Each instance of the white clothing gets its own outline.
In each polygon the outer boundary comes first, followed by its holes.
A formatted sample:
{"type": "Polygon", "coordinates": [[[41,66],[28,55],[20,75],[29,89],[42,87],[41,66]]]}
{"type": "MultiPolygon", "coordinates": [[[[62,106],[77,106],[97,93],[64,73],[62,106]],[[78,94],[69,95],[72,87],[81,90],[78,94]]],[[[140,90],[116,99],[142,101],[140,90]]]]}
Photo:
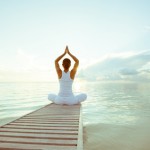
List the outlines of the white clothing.
{"type": "Polygon", "coordinates": [[[62,72],[62,76],[60,80],[59,78],[59,81],[60,87],[58,95],[62,97],[64,97],[73,96],[72,87],[73,81],[70,77],[70,72],[69,70],[66,74],[63,70],[62,72]]]}
{"type": "Polygon", "coordinates": [[[83,94],[74,95],[72,91],[72,87],[73,81],[70,77],[70,71],[67,72],[67,73],[63,71],[62,72],[62,76],[60,80],[59,78],[59,83],[60,87],[58,95],[54,94],[50,94],[48,95],[48,99],[54,103],[59,104],[66,104],[70,105],[77,104],[85,100],[86,100],[87,96],[88,95],[81,93],[83,94]]]}

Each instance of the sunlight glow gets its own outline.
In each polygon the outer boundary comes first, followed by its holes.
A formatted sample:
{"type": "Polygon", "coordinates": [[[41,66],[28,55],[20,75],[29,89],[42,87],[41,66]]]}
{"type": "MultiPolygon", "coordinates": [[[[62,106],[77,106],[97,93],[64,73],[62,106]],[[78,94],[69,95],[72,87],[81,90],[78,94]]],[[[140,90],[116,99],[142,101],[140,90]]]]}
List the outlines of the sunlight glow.
{"type": "MultiPolygon", "coordinates": [[[[114,58],[128,58],[146,49],[150,49],[150,42],[147,40],[150,39],[150,21],[149,17],[150,11],[149,7],[150,3],[149,1],[130,1],[132,2],[116,0],[118,1],[109,1],[109,3],[105,1],[59,1],[60,5],[58,5],[57,1],[36,1],[33,0],[29,1],[8,1],[0,1],[0,16],[1,20],[0,29],[1,36],[0,37],[1,44],[0,45],[0,81],[15,81],[17,80],[30,81],[34,80],[43,81],[57,80],[56,72],[54,66],[54,60],[63,53],[66,45],[68,45],[71,52],[73,54],[80,60],[79,71],[84,70],[95,64],[114,58]]],[[[105,76],[110,77],[106,70],[105,76]]],[[[96,78],[103,78],[102,75],[96,78]]],[[[71,59],[72,63],[72,68],[74,64],[71,59]]]]}

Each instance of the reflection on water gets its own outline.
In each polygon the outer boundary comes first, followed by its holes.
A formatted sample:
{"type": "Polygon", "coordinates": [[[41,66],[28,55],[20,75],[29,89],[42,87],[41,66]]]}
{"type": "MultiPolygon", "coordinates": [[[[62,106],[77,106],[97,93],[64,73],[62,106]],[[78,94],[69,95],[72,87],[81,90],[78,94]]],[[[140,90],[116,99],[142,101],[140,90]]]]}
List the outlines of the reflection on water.
{"type": "Polygon", "coordinates": [[[150,116],[150,92],[149,94],[150,85],[148,84],[134,83],[87,83],[85,86],[85,91],[88,91],[88,100],[84,103],[83,104],[84,122],[85,126],[87,124],[96,123],[127,124],[134,124],[138,121],[144,117],[146,117],[150,116]]]}
{"type": "Polygon", "coordinates": [[[55,91],[57,90],[56,83],[36,83],[32,82],[34,83],[0,83],[0,119],[6,118],[7,117],[11,118],[12,117],[18,117],[28,113],[41,107],[49,103],[49,101],[47,101],[47,95],[50,89],[52,89],[55,91]]]}
{"type": "MultiPolygon", "coordinates": [[[[120,124],[134,124],[142,118],[148,119],[150,115],[150,91],[149,93],[150,86],[149,84],[139,83],[105,83],[97,82],[99,83],[91,82],[80,82],[75,83],[73,88],[75,93],[83,92],[87,93],[88,97],[87,99],[83,104],[83,116],[84,125],[89,124],[103,123],[120,124]]],[[[43,82],[41,83],[0,83],[0,119],[8,117],[12,117],[21,116],[45,105],[51,103],[47,99],[48,92],[54,93],[58,93],[58,83],[49,83],[43,82]]]]}

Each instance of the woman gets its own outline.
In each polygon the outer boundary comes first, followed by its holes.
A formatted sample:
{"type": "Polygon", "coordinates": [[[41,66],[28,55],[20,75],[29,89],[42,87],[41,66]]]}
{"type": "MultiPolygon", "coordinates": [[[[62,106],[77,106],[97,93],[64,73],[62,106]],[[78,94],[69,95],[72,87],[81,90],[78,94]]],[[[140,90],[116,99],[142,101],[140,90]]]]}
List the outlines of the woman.
{"type": "Polygon", "coordinates": [[[68,46],[66,46],[65,52],[61,55],[55,60],[55,66],[59,81],[60,87],[58,95],[53,94],[49,94],[48,97],[49,100],[56,104],[65,104],[70,105],[77,104],[87,99],[87,95],[82,93],[83,94],[74,95],[72,91],[72,86],[78,66],[79,66],[79,61],[75,56],[71,54],[68,48],[68,46]],[[63,71],[60,69],[59,62],[66,54],[70,55],[71,57],[75,62],[73,69],[70,72],[69,70],[71,63],[70,59],[66,58],[63,61],[62,65],[64,69],[63,71]]]}

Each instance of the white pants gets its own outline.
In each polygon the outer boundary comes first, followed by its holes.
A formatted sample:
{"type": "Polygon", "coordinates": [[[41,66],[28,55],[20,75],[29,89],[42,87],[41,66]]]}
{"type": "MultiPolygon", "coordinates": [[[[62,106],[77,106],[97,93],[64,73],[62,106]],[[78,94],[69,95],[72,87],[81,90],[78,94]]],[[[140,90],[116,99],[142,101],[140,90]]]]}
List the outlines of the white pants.
{"type": "Polygon", "coordinates": [[[74,96],[74,95],[66,97],[62,97],[58,95],[54,94],[49,94],[48,97],[49,100],[56,104],[63,104],[72,105],[77,104],[81,102],[86,100],[87,96],[86,94],[82,93],[83,94],[79,94],[74,96]]]}

